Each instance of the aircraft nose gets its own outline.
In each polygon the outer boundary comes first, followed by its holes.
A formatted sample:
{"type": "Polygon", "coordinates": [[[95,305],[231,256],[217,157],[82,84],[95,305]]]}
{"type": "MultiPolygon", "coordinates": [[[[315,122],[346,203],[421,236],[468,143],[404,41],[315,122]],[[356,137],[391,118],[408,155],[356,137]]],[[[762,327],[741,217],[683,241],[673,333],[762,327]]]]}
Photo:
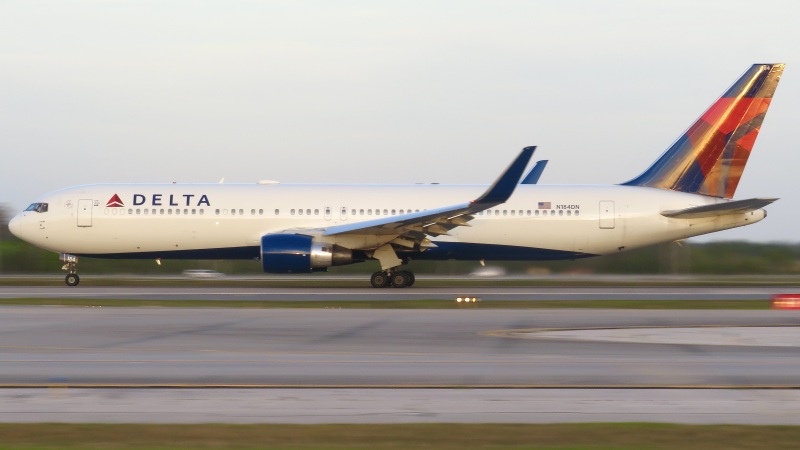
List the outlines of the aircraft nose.
{"type": "Polygon", "coordinates": [[[21,226],[20,221],[21,223],[19,216],[14,216],[16,217],[12,218],[8,225],[10,232],[15,236],[19,238],[20,238],[21,226]]]}

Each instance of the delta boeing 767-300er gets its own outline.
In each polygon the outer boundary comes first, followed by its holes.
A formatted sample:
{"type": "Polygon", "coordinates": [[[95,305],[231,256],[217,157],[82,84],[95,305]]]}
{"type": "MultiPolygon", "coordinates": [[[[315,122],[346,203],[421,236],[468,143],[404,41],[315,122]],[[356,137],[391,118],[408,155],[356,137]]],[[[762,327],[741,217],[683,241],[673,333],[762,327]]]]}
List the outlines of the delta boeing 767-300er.
{"type": "Polygon", "coordinates": [[[261,182],[250,184],[99,184],[68,188],[47,194],[12,219],[8,227],[14,235],[34,245],[61,254],[68,286],[78,285],[77,257],[176,259],[258,259],[267,273],[307,273],[373,259],[381,266],[371,277],[372,287],[407,287],[414,284],[414,275],[405,265],[414,260],[557,260],[606,255],[760,222],[766,215],[765,207],[777,198],[732,199],[785,65],[781,64],[754,64],[642,174],[619,185],[544,185],[520,181],[535,148],[525,147],[491,186],[457,185],[308,185],[261,182]]]}

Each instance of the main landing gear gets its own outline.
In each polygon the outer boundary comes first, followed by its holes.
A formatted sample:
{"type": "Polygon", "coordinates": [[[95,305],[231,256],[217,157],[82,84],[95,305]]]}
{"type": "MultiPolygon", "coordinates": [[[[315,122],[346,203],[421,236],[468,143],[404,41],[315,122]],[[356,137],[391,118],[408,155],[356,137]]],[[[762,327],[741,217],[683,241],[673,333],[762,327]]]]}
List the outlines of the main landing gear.
{"type": "Polygon", "coordinates": [[[409,287],[413,285],[415,281],[415,275],[410,271],[405,270],[395,271],[391,270],[379,271],[372,274],[371,279],[371,285],[375,288],[384,288],[388,287],[401,288],[409,287]]]}
{"type": "Polygon", "coordinates": [[[80,281],[80,277],[76,274],[77,268],[77,264],[78,260],[77,256],[68,254],[61,254],[60,257],[61,261],[65,262],[64,267],[63,265],[62,270],[66,270],[68,273],[65,278],[65,282],[67,286],[73,287],[78,285],[80,281]]]}

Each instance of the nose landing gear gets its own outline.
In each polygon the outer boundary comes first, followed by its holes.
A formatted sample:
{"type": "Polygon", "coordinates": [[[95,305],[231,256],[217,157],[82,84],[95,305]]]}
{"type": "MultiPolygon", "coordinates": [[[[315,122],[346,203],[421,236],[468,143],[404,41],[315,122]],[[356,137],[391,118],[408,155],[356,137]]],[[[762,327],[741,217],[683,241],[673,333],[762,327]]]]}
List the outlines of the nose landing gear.
{"type": "Polygon", "coordinates": [[[73,287],[78,285],[80,281],[80,277],[76,274],[77,268],[78,257],[74,255],[66,254],[61,254],[60,257],[61,261],[65,262],[64,267],[63,265],[62,270],[66,270],[68,273],[65,278],[65,282],[67,286],[73,287]]]}

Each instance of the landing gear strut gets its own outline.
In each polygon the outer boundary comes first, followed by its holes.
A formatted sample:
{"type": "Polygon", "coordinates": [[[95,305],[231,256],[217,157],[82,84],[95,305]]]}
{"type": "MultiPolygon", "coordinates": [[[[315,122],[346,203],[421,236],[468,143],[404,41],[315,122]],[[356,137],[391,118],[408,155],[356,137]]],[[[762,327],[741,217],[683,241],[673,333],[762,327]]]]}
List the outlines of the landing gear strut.
{"type": "Polygon", "coordinates": [[[407,263],[407,260],[403,260],[399,258],[391,244],[385,244],[375,250],[371,256],[380,262],[382,270],[372,274],[370,281],[373,288],[383,288],[391,286],[397,288],[403,288],[412,286],[415,282],[415,278],[412,272],[407,270],[395,270],[403,264],[407,263]]]}
{"type": "Polygon", "coordinates": [[[78,285],[80,281],[80,277],[76,274],[77,268],[77,264],[78,260],[77,256],[68,254],[61,254],[60,259],[65,263],[62,269],[67,271],[68,273],[65,278],[65,284],[72,287],[78,285]]]}

